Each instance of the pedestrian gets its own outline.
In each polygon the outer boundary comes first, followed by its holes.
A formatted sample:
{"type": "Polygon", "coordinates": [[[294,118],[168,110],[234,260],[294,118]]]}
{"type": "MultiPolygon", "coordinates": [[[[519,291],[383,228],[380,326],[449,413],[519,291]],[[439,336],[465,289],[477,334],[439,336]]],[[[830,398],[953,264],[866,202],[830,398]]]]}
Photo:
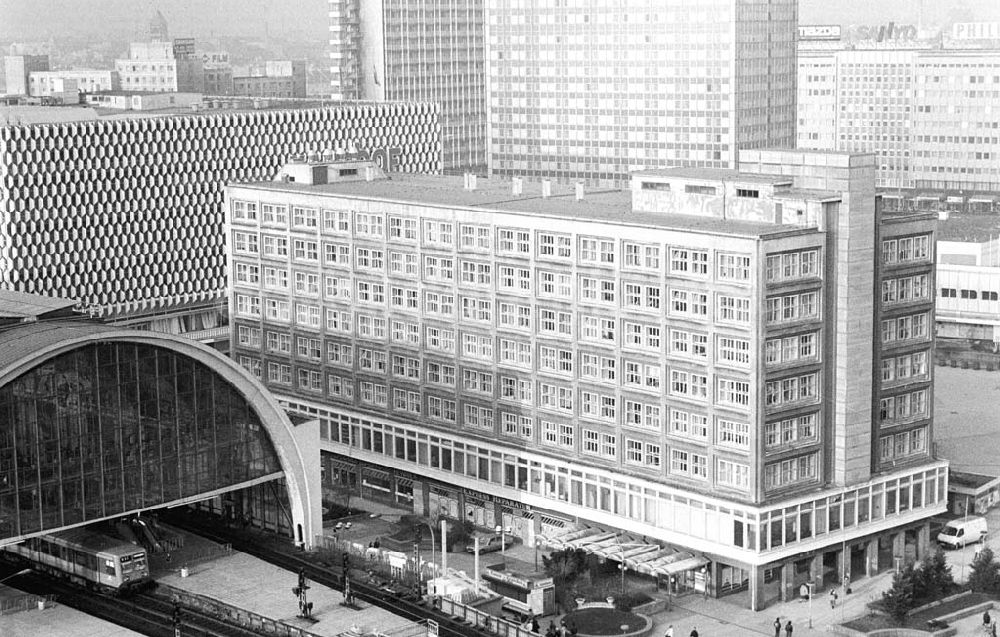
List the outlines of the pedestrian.
{"type": "Polygon", "coordinates": [[[567,627],[565,621],[561,621],[560,624],[558,631],[558,637],[566,637],[567,635],[567,627]]]}
{"type": "Polygon", "coordinates": [[[792,637],[793,631],[793,625],[791,620],[788,620],[785,626],[786,637],[792,637]]]}
{"type": "Polygon", "coordinates": [[[699,637],[698,629],[695,626],[691,631],[689,637],[699,637]]]}
{"type": "Polygon", "coordinates": [[[532,617],[531,624],[531,629],[533,633],[538,634],[539,634],[540,630],[540,625],[536,617],[532,617]]]}
{"type": "Polygon", "coordinates": [[[674,628],[672,624],[669,624],[667,628],[664,637],[674,637],[674,628]]]}
{"type": "Polygon", "coordinates": [[[831,609],[835,608],[837,602],[838,596],[836,588],[830,590],[830,601],[831,609]]]}
{"type": "Polygon", "coordinates": [[[990,615],[988,611],[984,611],[983,616],[983,624],[988,627],[991,623],[991,619],[990,615]]]}
{"type": "Polygon", "coordinates": [[[556,637],[557,631],[554,621],[549,620],[551,621],[547,629],[546,633],[546,637],[556,637]]]}
{"type": "Polygon", "coordinates": [[[990,628],[991,632],[991,637],[997,637],[997,623],[994,619],[991,624],[990,628]]]}
{"type": "Polygon", "coordinates": [[[781,622],[780,618],[776,618],[773,624],[774,630],[774,637],[780,637],[780,634],[782,626],[781,622]]]}

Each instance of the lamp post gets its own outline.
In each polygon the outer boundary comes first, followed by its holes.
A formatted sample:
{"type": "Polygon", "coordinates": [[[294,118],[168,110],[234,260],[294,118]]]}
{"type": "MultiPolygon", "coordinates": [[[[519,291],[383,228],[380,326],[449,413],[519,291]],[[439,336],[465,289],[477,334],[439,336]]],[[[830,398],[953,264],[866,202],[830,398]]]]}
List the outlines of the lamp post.
{"type": "Polygon", "coordinates": [[[812,604],[813,595],[814,583],[810,581],[806,583],[808,590],[808,603],[809,623],[808,625],[811,630],[813,627],[812,604]]]}
{"type": "Polygon", "coordinates": [[[501,546],[502,556],[505,563],[505,528],[501,525],[497,525],[495,528],[496,533],[500,535],[501,539],[501,546]]]}

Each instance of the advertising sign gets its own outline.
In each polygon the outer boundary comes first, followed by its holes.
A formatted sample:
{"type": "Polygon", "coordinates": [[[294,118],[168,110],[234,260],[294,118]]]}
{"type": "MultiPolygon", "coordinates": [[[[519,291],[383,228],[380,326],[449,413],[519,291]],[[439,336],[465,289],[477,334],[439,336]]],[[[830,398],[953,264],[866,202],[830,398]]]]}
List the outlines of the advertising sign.
{"type": "Polygon", "coordinates": [[[1000,40],[1000,22],[980,22],[976,23],[957,23],[952,26],[952,38],[956,40],[1000,40]]]}

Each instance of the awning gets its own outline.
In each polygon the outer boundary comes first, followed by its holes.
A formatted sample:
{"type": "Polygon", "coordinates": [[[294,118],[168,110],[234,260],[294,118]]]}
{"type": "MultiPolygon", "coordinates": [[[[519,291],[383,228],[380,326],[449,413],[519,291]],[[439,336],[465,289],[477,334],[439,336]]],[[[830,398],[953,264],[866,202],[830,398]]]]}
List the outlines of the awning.
{"type": "Polygon", "coordinates": [[[946,200],[949,203],[963,203],[964,201],[964,197],[956,196],[948,196],[946,200]]]}
{"type": "Polygon", "coordinates": [[[709,560],[700,556],[692,556],[692,557],[665,565],[662,569],[666,575],[671,575],[677,573],[695,569],[708,564],[709,560]]]}
{"type": "Polygon", "coordinates": [[[984,203],[991,204],[995,203],[995,199],[988,197],[970,197],[968,201],[970,203],[984,203]]]}

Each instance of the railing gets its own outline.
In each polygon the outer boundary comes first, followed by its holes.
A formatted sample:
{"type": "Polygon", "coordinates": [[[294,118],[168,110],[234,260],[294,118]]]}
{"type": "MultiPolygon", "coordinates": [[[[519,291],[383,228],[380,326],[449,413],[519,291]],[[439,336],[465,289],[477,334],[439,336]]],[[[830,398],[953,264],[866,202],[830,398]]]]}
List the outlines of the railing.
{"type": "Polygon", "coordinates": [[[333,561],[340,564],[340,555],[345,552],[350,555],[351,567],[360,570],[366,570],[390,579],[398,579],[405,575],[418,573],[421,580],[431,579],[437,577],[440,569],[437,564],[430,563],[421,559],[419,569],[415,568],[415,561],[412,553],[392,552],[379,548],[367,547],[348,541],[317,534],[314,546],[322,550],[334,552],[333,561]],[[405,559],[396,556],[400,554],[406,555],[405,559]]]}
{"type": "Polygon", "coordinates": [[[178,561],[178,568],[187,567],[231,555],[233,551],[232,544],[218,544],[200,549],[191,553],[184,553],[178,561]]]}
{"type": "Polygon", "coordinates": [[[24,594],[12,598],[0,599],[0,616],[5,615],[11,615],[19,612],[38,609],[40,604],[46,605],[56,599],[55,595],[42,596],[30,594],[24,594]]]}
{"type": "Polygon", "coordinates": [[[317,634],[283,622],[279,620],[271,619],[250,611],[230,605],[216,599],[186,591],[168,585],[160,584],[157,589],[157,594],[168,598],[182,606],[216,618],[242,627],[262,635],[277,637],[322,637],[317,634]]]}
{"type": "Polygon", "coordinates": [[[538,637],[534,633],[518,624],[499,618],[487,613],[445,597],[440,599],[440,607],[442,611],[469,623],[470,625],[481,628],[496,635],[503,637],[538,637]]]}

